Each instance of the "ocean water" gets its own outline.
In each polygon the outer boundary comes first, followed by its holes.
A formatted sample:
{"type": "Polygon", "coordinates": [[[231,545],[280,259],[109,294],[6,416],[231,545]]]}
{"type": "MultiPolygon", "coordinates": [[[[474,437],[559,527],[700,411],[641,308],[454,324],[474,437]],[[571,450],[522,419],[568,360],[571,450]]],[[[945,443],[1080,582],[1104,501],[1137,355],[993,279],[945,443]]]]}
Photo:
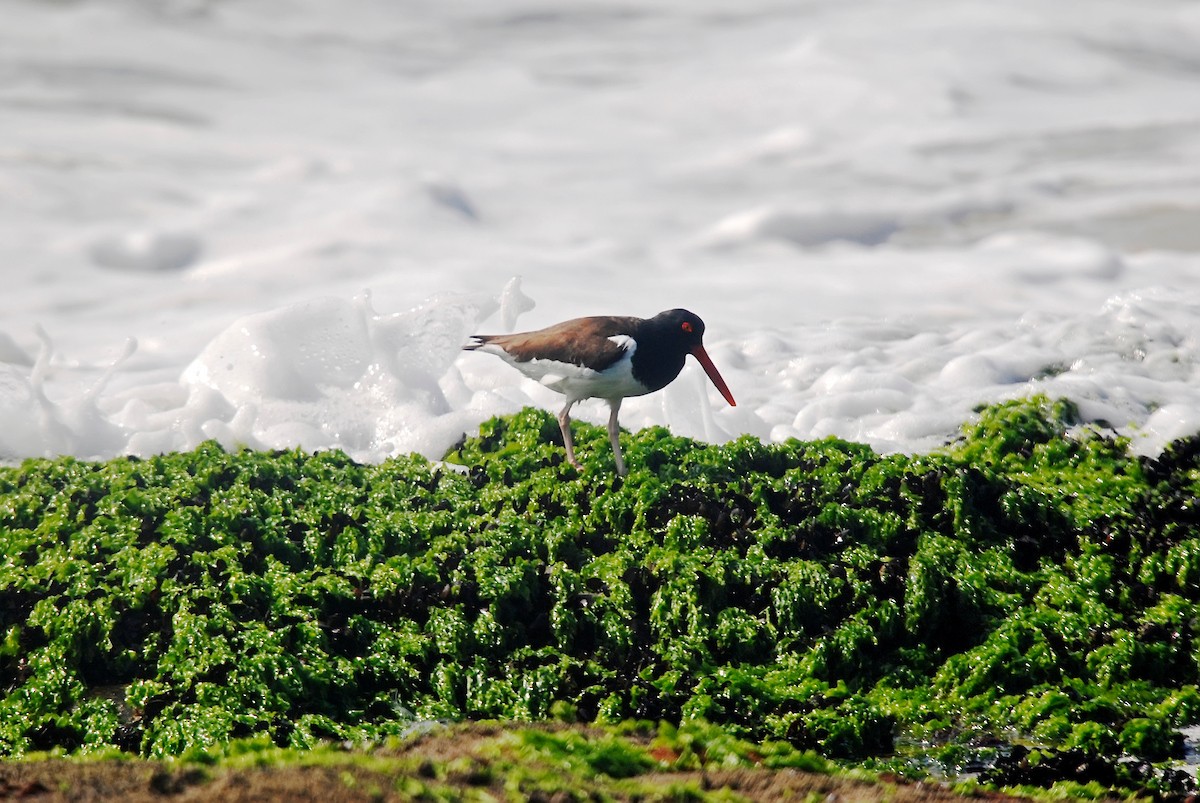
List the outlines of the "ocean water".
{"type": "MultiPolygon", "coordinates": [[[[1200,427],[1200,6],[1192,2],[859,0],[578,2],[349,0],[4,0],[0,57],[0,460],[64,454],[95,458],[190,448],[206,438],[263,448],[343,449],[362,461],[415,451],[434,458],[487,417],[532,404],[557,410],[560,398],[489,356],[459,351],[469,333],[532,329],[586,313],[648,315],[682,305],[706,320],[708,350],[739,402],[728,407],[694,363],[668,389],[624,404],[623,426],[666,425],[679,434],[718,442],[746,433],[772,440],[842,436],[888,451],[929,451],[950,440],[979,404],[1041,392],[1075,399],[1088,419],[1127,435],[1147,454],[1200,427]]],[[[606,406],[585,401],[577,416],[602,423],[606,406]]]]}

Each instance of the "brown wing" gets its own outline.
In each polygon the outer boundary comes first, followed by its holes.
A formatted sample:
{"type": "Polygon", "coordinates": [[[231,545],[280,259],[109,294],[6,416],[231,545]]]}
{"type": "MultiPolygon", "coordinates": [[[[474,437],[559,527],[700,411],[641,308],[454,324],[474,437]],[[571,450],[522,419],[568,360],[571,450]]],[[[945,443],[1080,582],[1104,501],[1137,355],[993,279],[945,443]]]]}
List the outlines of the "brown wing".
{"type": "Polygon", "coordinates": [[[603,370],[619,360],[627,350],[627,346],[609,339],[619,335],[632,335],[640,319],[631,317],[597,316],[570,320],[536,331],[503,335],[477,335],[473,338],[479,342],[466,346],[471,349],[487,344],[499,346],[518,362],[543,359],[584,366],[597,370],[603,370]]]}

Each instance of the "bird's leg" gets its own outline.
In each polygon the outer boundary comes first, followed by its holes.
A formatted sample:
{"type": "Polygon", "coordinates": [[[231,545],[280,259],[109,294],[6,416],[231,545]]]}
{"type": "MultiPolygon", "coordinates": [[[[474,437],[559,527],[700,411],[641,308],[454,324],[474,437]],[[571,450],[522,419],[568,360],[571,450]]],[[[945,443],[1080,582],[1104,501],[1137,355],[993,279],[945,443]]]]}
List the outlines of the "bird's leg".
{"type": "Polygon", "coordinates": [[[582,469],[581,465],[575,457],[573,440],[570,429],[570,423],[569,412],[574,403],[574,400],[569,400],[558,416],[560,428],[562,434],[568,462],[577,469],[582,469]]]}
{"type": "Polygon", "coordinates": [[[610,408],[610,414],[608,422],[608,431],[614,455],[617,474],[624,477],[627,472],[620,447],[619,438],[619,432],[618,413],[623,399],[619,397],[608,401],[610,408]]]}

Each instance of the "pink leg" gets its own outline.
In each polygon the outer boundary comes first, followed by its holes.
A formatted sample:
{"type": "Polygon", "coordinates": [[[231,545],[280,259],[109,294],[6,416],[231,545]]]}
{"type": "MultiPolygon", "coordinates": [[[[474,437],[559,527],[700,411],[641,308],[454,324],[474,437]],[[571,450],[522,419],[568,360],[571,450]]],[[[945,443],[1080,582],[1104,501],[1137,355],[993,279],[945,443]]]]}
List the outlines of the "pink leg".
{"type": "Polygon", "coordinates": [[[570,429],[570,423],[569,412],[575,401],[568,401],[566,405],[558,415],[558,419],[567,455],[568,462],[577,469],[582,469],[581,465],[575,457],[573,440],[570,429]]]}
{"type": "Polygon", "coordinates": [[[620,447],[619,438],[619,432],[618,413],[623,399],[619,398],[609,400],[610,410],[610,415],[608,423],[608,431],[615,459],[617,474],[620,476],[626,476],[627,472],[620,447]]]}

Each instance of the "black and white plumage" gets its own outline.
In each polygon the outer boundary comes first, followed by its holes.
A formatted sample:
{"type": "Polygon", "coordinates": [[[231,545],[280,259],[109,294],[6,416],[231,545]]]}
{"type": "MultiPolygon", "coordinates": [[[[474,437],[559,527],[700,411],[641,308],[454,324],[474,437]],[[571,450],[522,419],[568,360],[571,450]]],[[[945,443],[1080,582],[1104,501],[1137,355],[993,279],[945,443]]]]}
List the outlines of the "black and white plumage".
{"type": "Polygon", "coordinates": [[[704,322],[688,310],[673,309],[647,319],[623,316],[598,316],[573,319],[536,331],[503,335],[474,335],[464,348],[495,354],[530,378],[566,396],[566,404],[558,416],[569,463],[579,468],[569,427],[569,412],[575,403],[586,398],[602,398],[611,406],[608,427],[618,474],[627,474],[619,444],[618,412],[623,398],[647,394],[665,387],[680,374],[688,354],[694,355],[730,406],[737,403],[703,347],[704,322]]]}

